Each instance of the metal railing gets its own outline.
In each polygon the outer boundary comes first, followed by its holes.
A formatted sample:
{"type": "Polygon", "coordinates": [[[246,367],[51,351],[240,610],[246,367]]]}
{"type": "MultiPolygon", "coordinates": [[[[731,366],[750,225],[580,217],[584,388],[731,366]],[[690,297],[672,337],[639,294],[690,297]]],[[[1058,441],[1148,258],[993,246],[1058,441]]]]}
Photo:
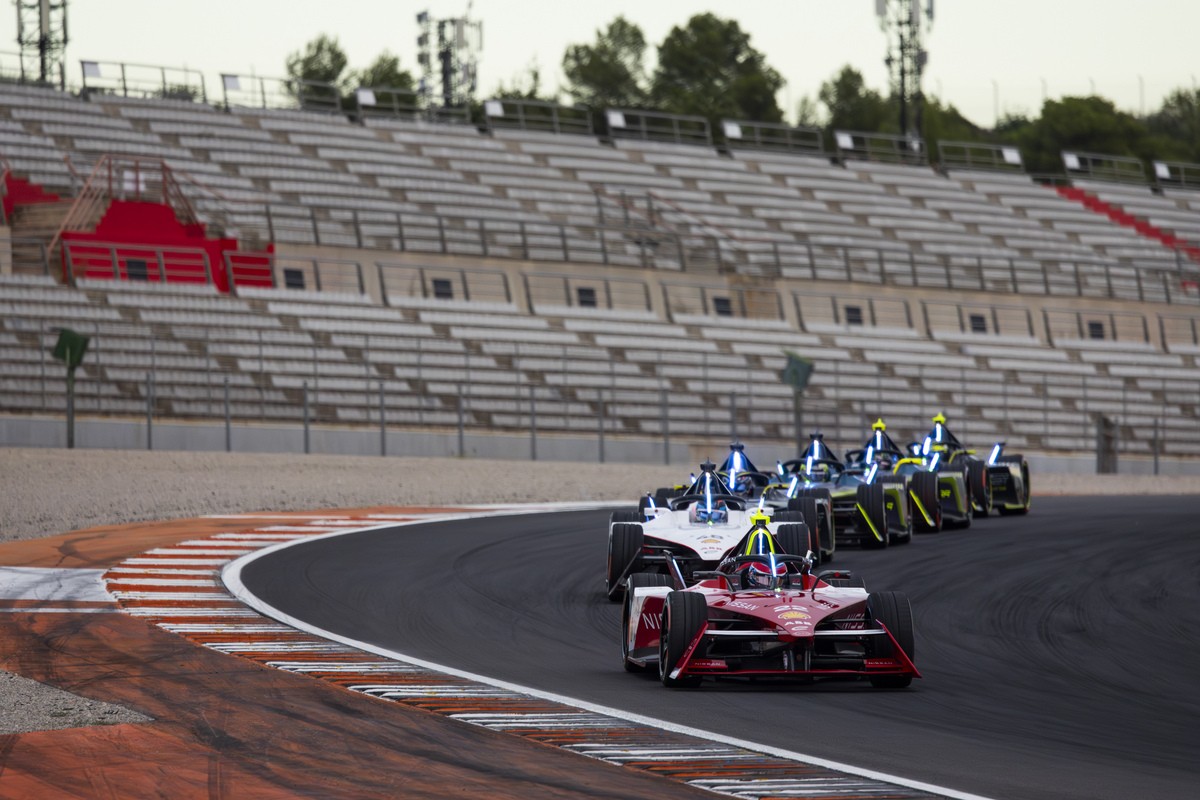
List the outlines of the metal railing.
{"type": "Polygon", "coordinates": [[[62,246],[69,282],[74,284],[77,279],[111,278],[115,280],[185,283],[213,284],[213,275],[208,254],[203,249],[195,248],[65,240],[62,246]]]}
{"type": "Polygon", "coordinates": [[[276,78],[222,73],[221,77],[222,83],[222,104],[224,108],[291,109],[330,114],[342,113],[341,97],[337,87],[327,83],[290,78],[276,78]]]}
{"type": "Polygon", "coordinates": [[[594,135],[592,112],[588,107],[580,105],[568,106],[543,101],[509,98],[488,100],[484,102],[484,122],[489,132],[498,129],[513,129],[548,132],[559,134],[594,135]]]}
{"type": "Polygon", "coordinates": [[[1141,160],[1133,157],[1066,151],[1062,151],[1061,156],[1064,168],[1068,176],[1074,179],[1081,179],[1143,184],[1147,183],[1145,168],[1141,160]]]}
{"type": "Polygon", "coordinates": [[[938,167],[942,170],[979,170],[1013,172],[1020,173],[1024,171],[1023,159],[1018,148],[1014,146],[974,142],[938,141],[938,167]]]}
{"type": "Polygon", "coordinates": [[[1196,190],[1200,190],[1200,164],[1154,161],[1153,166],[1154,174],[1157,185],[1161,188],[1196,190]]]}
{"type": "Polygon", "coordinates": [[[193,69],[117,62],[84,61],[80,62],[82,77],[82,97],[89,99],[102,95],[207,103],[208,99],[204,76],[201,72],[193,69]]]}
{"type": "Polygon", "coordinates": [[[633,109],[613,109],[606,112],[608,135],[615,139],[628,139],[711,146],[712,137],[708,119],[698,116],[680,115],[633,109]]]}
{"type": "Polygon", "coordinates": [[[907,137],[865,132],[835,131],[834,136],[838,159],[843,162],[849,160],[872,161],[923,166],[929,162],[924,140],[916,137],[907,137]]]}
{"type": "Polygon", "coordinates": [[[622,385],[620,372],[576,367],[580,357],[589,357],[573,345],[498,343],[489,350],[515,379],[505,378],[503,395],[488,391],[487,369],[462,360],[459,378],[447,377],[446,347],[429,338],[346,332],[336,337],[345,357],[330,361],[326,345],[280,345],[270,329],[227,331],[190,324],[164,335],[145,326],[100,321],[31,319],[9,315],[0,325],[28,355],[14,360],[23,371],[0,386],[6,412],[62,412],[66,382],[61,365],[49,355],[60,326],[67,325],[91,338],[87,358],[76,375],[76,409],[89,414],[164,419],[260,421],[443,434],[445,455],[464,455],[462,432],[527,434],[535,458],[538,436],[553,433],[581,438],[595,431],[599,449],[604,436],[679,442],[722,450],[731,439],[781,451],[814,428],[824,431],[832,448],[858,445],[871,421],[882,415],[901,442],[928,429],[928,412],[947,411],[959,436],[976,447],[1007,439],[1010,451],[1030,447],[1046,453],[1093,451],[1098,417],[1117,420],[1123,454],[1197,455],[1194,437],[1150,436],[1151,428],[1193,430],[1200,401],[1200,381],[1153,377],[1123,378],[1117,386],[1109,376],[1026,374],[979,384],[978,369],[947,367],[933,362],[908,366],[903,385],[879,371],[846,370],[836,359],[819,362],[804,396],[800,428],[795,425],[790,393],[754,391],[763,385],[763,369],[748,359],[744,366],[730,366],[728,355],[697,352],[682,374],[677,359],[642,362],[644,374],[658,377],[656,386],[632,390],[622,385]],[[685,385],[692,402],[680,404],[677,388],[685,385]],[[390,364],[404,364],[404,379],[391,374],[390,364]],[[934,408],[913,398],[936,398],[934,408]]]}
{"type": "Polygon", "coordinates": [[[803,155],[824,156],[824,143],[822,131],[818,128],[799,126],[795,127],[780,123],[770,123],[741,120],[722,120],[722,129],[727,149],[747,149],[785,152],[803,155]]]}

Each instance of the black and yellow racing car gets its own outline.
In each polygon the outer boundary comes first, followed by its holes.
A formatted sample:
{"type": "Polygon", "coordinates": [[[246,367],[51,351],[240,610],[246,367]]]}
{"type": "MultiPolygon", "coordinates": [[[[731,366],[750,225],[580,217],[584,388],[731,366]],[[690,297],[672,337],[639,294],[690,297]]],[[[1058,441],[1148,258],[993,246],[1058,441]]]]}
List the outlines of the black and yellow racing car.
{"type": "Polygon", "coordinates": [[[987,516],[994,507],[1003,514],[1025,514],[1030,506],[1030,479],[1028,463],[1022,455],[1003,455],[1003,442],[994,444],[988,460],[980,459],[974,450],[969,449],[947,428],[945,415],[939,413],[932,418],[934,427],[924,439],[911,445],[912,455],[896,466],[898,470],[914,471],[924,469],[939,475],[938,496],[943,517],[964,527],[969,525],[972,516],[987,516]]]}

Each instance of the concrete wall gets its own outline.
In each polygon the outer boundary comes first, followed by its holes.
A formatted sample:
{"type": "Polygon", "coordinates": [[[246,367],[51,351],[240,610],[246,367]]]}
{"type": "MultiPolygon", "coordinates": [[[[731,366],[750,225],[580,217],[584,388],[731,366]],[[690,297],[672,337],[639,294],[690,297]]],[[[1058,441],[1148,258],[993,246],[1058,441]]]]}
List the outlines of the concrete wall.
{"type": "MultiPolygon", "coordinates": [[[[387,430],[385,455],[396,457],[454,457],[530,461],[535,447],[537,461],[590,462],[601,460],[598,436],[550,434],[526,435],[490,434],[464,431],[462,454],[459,450],[458,431],[387,430]]],[[[76,420],[76,447],[91,449],[149,449],[146,419],[80,418],[76,420]]],[[[154,450],[172,451],[222,451],[226,449],[226,427],[220,422],[154,421],[150,433],[154,450]]],[[[229,428],[230,449],[236,452],[305,453],[303,424],[238,423],[229,428]]],[[[66,447],[66,425],[64,417],[0,415],[0,447],[66,447]]],[[[381,456],[380,429],[335,427],[311,425],[309,429],[309,452],[316,454],[366,456],[381,456]]],[[[607,436],[604,443],[604,461],[614,463],[663,464],[663,441],[607,436]]],[[[1048,454],[1025,452],[1034,473],[1095,474],[1096,462],[1094,453],[1048,454]]],[[[719,462],[725,455],[724,444],[671,440],[669,463],[692,469],[706,458],[719,462]]],[[[1162,474],[1200,475],[1200,461],[1162,457],[1158,465],[1162,474]]],[[[1154,475],[1153,458],[1121,456],[1117,472],[1132,475],[1154,475]]],[[[794,444],[746,443],[752,459],[781,456],[794,450],[794,444]]]]}

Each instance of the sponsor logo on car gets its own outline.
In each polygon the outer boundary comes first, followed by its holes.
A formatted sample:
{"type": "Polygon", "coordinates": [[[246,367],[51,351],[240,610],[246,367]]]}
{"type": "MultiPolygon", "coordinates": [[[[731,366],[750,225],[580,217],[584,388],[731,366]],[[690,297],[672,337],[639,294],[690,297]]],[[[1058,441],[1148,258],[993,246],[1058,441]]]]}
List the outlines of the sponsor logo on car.
{"type": "Polygon", "coordinates": [[[703,669],[727,669],[727,663],[721,659],[694,659],[689,663],[689,667],[703,669]]]}
{"type": "Polygon", "coordinates": [[[641,623],[642,627],[652,629],[660,629],[661,625],[661,613],[644,612],[641,616],[641,623]]]}
{"type": "Polygon", "coordinates": [[[864,659],[863,663],[865,668],[891,668],[897,666],[897,661],[893,659],[864,659]]]}
{"type": "Polygon", "coordinates": [[[788,611],[780,614],[780,619],[791,620],[805,620],[810,619],[809,615],[799,611],[788,611]]]}

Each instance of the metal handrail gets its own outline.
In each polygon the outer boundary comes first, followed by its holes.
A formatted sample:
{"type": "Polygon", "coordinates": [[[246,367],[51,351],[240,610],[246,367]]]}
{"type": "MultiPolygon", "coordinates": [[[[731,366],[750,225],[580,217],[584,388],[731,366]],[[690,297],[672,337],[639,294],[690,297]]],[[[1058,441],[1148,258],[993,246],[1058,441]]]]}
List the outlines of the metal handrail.
{"type": "Polygon", "coordinates": [[[77,241],[67,240],[63,242],[64,263],[72,284],[74,284],[77,265],[77,259],[90,261],[85,254],[80,254],[80,250],[107,250],[107,258],[111,264],[114,279],[121,280],[121,264],[123,260],[126,264],[126,274],[128,274],[128,262],[131,258],[130,253],[146,253],[154,257],[160,282],[167,283],[170,276],[168,263],[180,260],[172,256],[198,257],[198,263],[203,267],[205,284],[211,285],[213,281],[212,271],[208,253],[201,248],[178,247],[167,245],[151,245],[83,240],[77,241]]]}

